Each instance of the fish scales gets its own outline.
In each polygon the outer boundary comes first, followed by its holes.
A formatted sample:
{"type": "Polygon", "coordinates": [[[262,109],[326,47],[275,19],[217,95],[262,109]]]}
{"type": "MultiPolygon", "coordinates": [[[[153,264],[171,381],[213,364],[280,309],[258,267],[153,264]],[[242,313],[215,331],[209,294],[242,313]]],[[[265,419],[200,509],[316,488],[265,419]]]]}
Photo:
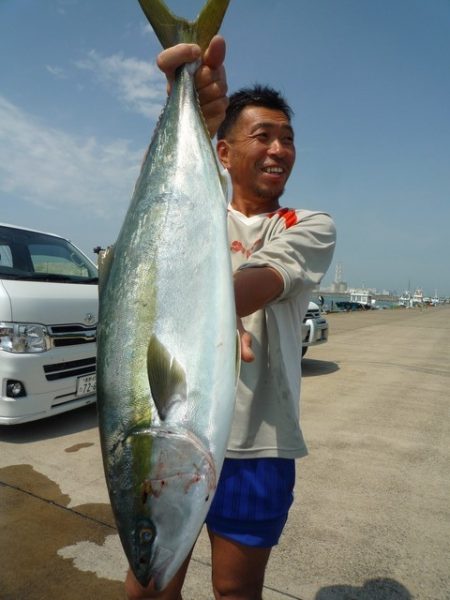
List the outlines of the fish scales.
{"type": "MultiPolygon", "coordinates": [[[[177,571],[189,552],[200,530],[212,499],[225,453],[233,413],[237,365],[236,356],[236,321],[231,268],[226,227],[226,205],[216,158],[198,104],[193,79],[196,65],[185,65],[179,72],[144,161],[127,214],[113,251],[102,272],[98,337],[98,401],[99,423],[106,480],[121,541],[133,572],[143,586],[153,579],[158,590],[164,588],[177,571]]],[[[209,1],[209,5],[228,3],[209,1]]]]}

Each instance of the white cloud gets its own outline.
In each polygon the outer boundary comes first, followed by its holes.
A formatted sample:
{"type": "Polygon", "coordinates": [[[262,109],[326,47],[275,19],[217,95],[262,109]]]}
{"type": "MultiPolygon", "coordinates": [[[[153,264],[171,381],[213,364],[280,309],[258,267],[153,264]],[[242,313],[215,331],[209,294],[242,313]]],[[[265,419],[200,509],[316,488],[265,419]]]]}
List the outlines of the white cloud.
{"type": "Polygon", "coordinates": [[[75,137],[63,131],[47,127],[0,95],[0,191],[6,196],[18,196],[32,203],[49,208],[86,208],[100,216],[113,216],[117,211],[121,211],[130,197],[144,152],[132,150],[126,140],[117,140],[103,145],[94,137],[87,138],[75,137]]]}
{"type": "Polygon", "coordinates": [[[109,56],[102,56],[96,50],[91,50],[85,58],[75,63],[78,68],[93,72],[96,78],[105,85],[114,93],[127,109],[138,113],[150,118],[158,118],[166,98],[166,86],[165,79],[157,67],[147,62],[132,58],[126,58],[120,53],[109,56]]]}
{"type": "Polygon", "coordinates": [[[46,65],[45,67],[47,71],[55,77],[59,79],[66,79],[67,77],[66,73],[65,72],[62,68],[55,66],[50,65],[46,65]]]}

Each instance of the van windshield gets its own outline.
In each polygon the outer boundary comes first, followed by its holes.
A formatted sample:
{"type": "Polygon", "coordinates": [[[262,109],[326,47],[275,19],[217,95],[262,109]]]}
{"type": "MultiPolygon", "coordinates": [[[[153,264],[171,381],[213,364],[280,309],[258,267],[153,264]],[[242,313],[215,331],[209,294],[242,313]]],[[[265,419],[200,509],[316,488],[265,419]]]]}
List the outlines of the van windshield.
{"type": "Polygon", "coordinates": [[[78,249],[65,239],[41,233],[10,227],[0,226],[0,277],[4,279],[11,279],[45,281],[56,281],[74,283],[98,283],[98,275],[95,267],[78,249]]]}

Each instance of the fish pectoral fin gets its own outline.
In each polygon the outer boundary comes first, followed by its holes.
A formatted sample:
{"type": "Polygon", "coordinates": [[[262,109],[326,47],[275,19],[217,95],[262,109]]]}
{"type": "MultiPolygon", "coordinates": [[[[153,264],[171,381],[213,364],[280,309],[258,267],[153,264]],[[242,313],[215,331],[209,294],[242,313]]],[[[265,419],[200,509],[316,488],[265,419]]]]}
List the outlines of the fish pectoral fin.
{"type": "Polygon", "coordinates": [[[229,3],[229,0],[208,0],[199,15],[196,21],[192,22],[182,18],[178,17],[171,12],[163,0],[139,0],[142,9],[163,47],[166,48],[170,47],[181,42],[186,42],[197,43],[205,51],[212,38],[218,31],[229,3]]]}
{"type": "Polygon", "coordinates": [[[105,287],[110,273],[113,260],[114,256],[114,245],[111,245],[99,254],[98,263],[99,289],[100,294],[105,287]]]}
{"type": "Polygon", "coordinates": [[[161,420],[165,420],[171,406],[186,399],[186,375],[184,370],[175,358],[171,356],[165,346],[159,341],[155,335],[152,335],[149,342],[147,354],[147,361],[148,377],[151,391],[154,402],[161,420]]]}

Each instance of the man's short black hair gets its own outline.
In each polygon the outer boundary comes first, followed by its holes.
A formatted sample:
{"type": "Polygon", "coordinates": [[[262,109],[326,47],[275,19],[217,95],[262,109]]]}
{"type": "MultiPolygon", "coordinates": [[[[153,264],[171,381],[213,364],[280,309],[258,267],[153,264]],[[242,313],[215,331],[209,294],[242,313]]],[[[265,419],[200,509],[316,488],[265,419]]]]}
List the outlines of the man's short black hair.
{"type": "Polygon", "coordinates": [[[252,88],[243,88],[237,91],[230,96],[225,118],[218,130],[217,137],[219,140],[225,138],[237,120],[242,110],[249,106],[257,106],[280,111],[284,113],[290,122],[293,112],[285,99],[281,93],[270,87],[256,84],[252,88]]]}

